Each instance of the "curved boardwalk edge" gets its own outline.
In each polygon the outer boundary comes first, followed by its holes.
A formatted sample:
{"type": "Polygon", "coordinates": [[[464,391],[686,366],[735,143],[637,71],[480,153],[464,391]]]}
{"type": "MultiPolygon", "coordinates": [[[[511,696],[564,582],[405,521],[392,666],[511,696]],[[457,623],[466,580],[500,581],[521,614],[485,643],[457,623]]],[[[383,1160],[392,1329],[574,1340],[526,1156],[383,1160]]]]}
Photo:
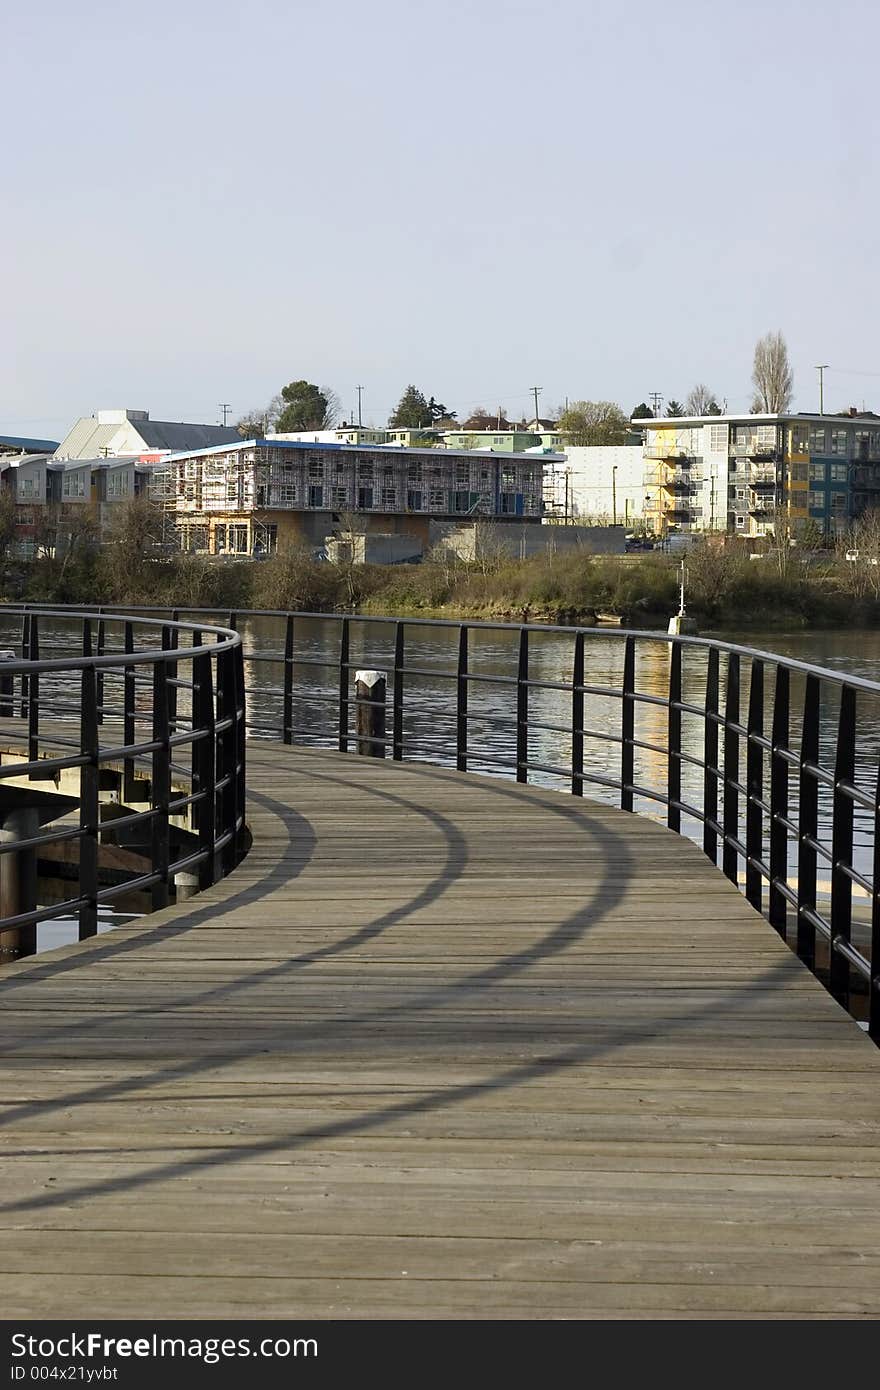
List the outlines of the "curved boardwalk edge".
{"type": "Polygon", "coordinates": [[[7,1317],[160,1316],[693,1317],[876,1316],[880,1309],[878,1051],[697,848],[654,824],[588,801],[470,774],[252,742],[248,749],[252,850],[230,877],[190,902],[84,944],[19,962],[0,976],[4,1015],[0,1288],[7,1317]]]}

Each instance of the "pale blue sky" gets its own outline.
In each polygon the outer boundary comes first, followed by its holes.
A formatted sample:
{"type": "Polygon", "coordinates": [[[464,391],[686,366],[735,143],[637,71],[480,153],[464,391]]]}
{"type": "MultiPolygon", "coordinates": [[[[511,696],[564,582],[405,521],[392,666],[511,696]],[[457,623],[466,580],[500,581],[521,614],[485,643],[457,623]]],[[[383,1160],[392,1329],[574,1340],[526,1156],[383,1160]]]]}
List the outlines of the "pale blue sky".
{"type": "Polygon", "coordinates": [[[464,413],[476,404],[528,412],[530,385],[541,384],[543,412],[566,397],[615,398],[627,409],[654,390],[681,398],[702,379],[736,410],[748,406],[752,347],[759,334],[779,327],[789,340],[799,409],[817,406],[815,363],[827,361],[826,410],[857,402],[880,407],[880,309],[875,259],[880,217],[877,93],[880,17],[871,0],[729,0],[726,4],[605,0],[451,0],[433,7],[412,1],[209,0],[6,2],[0,17],[4,86],[0,430],[59,436],[75,416],[115,405],[149,409],[155,418],[215,420],[220,400],[239,415],[300,375],[336,388],[347,412],[364,384],[364,418],[381,424],[409,381],[464,413]]]}

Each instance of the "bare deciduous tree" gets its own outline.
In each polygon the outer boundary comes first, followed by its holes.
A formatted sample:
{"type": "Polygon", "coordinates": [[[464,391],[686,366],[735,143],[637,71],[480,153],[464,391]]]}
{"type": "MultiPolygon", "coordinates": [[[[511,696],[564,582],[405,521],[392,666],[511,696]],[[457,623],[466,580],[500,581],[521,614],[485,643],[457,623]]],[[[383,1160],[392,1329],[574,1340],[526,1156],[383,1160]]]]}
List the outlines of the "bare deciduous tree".
{"type": "Polygon", "coordinates": [[[842,562],[842,575],[845,588],[855,597],[870,596],[875,599],[880,598],[880,510],[870,510],[861,515],[846,534],[839,539],[837,547],[839,558],[842,562]]]}
{"type": "Polygon", "coordinates": [[[787,346],[781,332],[765,334],[757,343],[755,348],[752,378],[754,391],[752,408],[754,412],[780,413],[790,409],[793,395],[793,375],[788,356],[787,346]]]}
{"type": "Polygon", "coordinates": [[[697,383],[688,394],[685,401],[685,412],[687,416],[703,416],[710,413],[718,413],[718,409],[714,394],[704,383],[697,383]]]}

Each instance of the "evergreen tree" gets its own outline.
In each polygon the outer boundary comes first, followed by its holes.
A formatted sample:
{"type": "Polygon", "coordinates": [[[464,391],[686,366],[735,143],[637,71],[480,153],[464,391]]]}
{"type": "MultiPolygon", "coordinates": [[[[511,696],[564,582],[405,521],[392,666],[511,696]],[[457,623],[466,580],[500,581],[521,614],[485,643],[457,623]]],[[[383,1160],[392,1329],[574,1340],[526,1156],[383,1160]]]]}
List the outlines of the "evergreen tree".
{"type": "Polygon", "coordinates": [[[431,406],[422,392],[411,383],[404,392],[396,408],[389,419],[389,426],[393,428],[412,429],[422,428],[431,425],[433,421],[431,406]]]}

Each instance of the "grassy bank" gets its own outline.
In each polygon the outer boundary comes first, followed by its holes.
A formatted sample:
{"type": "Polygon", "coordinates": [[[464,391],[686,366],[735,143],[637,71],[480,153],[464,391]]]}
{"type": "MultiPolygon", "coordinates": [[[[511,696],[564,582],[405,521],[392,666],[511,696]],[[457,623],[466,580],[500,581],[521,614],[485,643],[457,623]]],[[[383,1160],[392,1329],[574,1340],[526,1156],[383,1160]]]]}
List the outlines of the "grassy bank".
{"type": "MultiPolygon", "coordinates": [[[[315,560],[307,552],[291,552],[259,561],[221,562],[185,555],[154,559],[131,547],[81,550],[61,559],[46,557],[5,571],[3,598],[65,603],[131,603],[185,607],[267,608],[333,611],[358,608],[374,614],[398,613],[559,622],[592,622],[598,612],[619,613],[628,625],[656,626],[678,608],[678,571],[674,558],[652,553],[624,558],[588,556],[581,551],[480,565],[442,556],[415,566],[340,566],[315,560]]],[[[880,598],[846,562],[809,563],[786,556],[752,560],[738,548],[702,545],[688,555],[688,611],[703,626],[868,626],[880,623],[880,598]]]]}

